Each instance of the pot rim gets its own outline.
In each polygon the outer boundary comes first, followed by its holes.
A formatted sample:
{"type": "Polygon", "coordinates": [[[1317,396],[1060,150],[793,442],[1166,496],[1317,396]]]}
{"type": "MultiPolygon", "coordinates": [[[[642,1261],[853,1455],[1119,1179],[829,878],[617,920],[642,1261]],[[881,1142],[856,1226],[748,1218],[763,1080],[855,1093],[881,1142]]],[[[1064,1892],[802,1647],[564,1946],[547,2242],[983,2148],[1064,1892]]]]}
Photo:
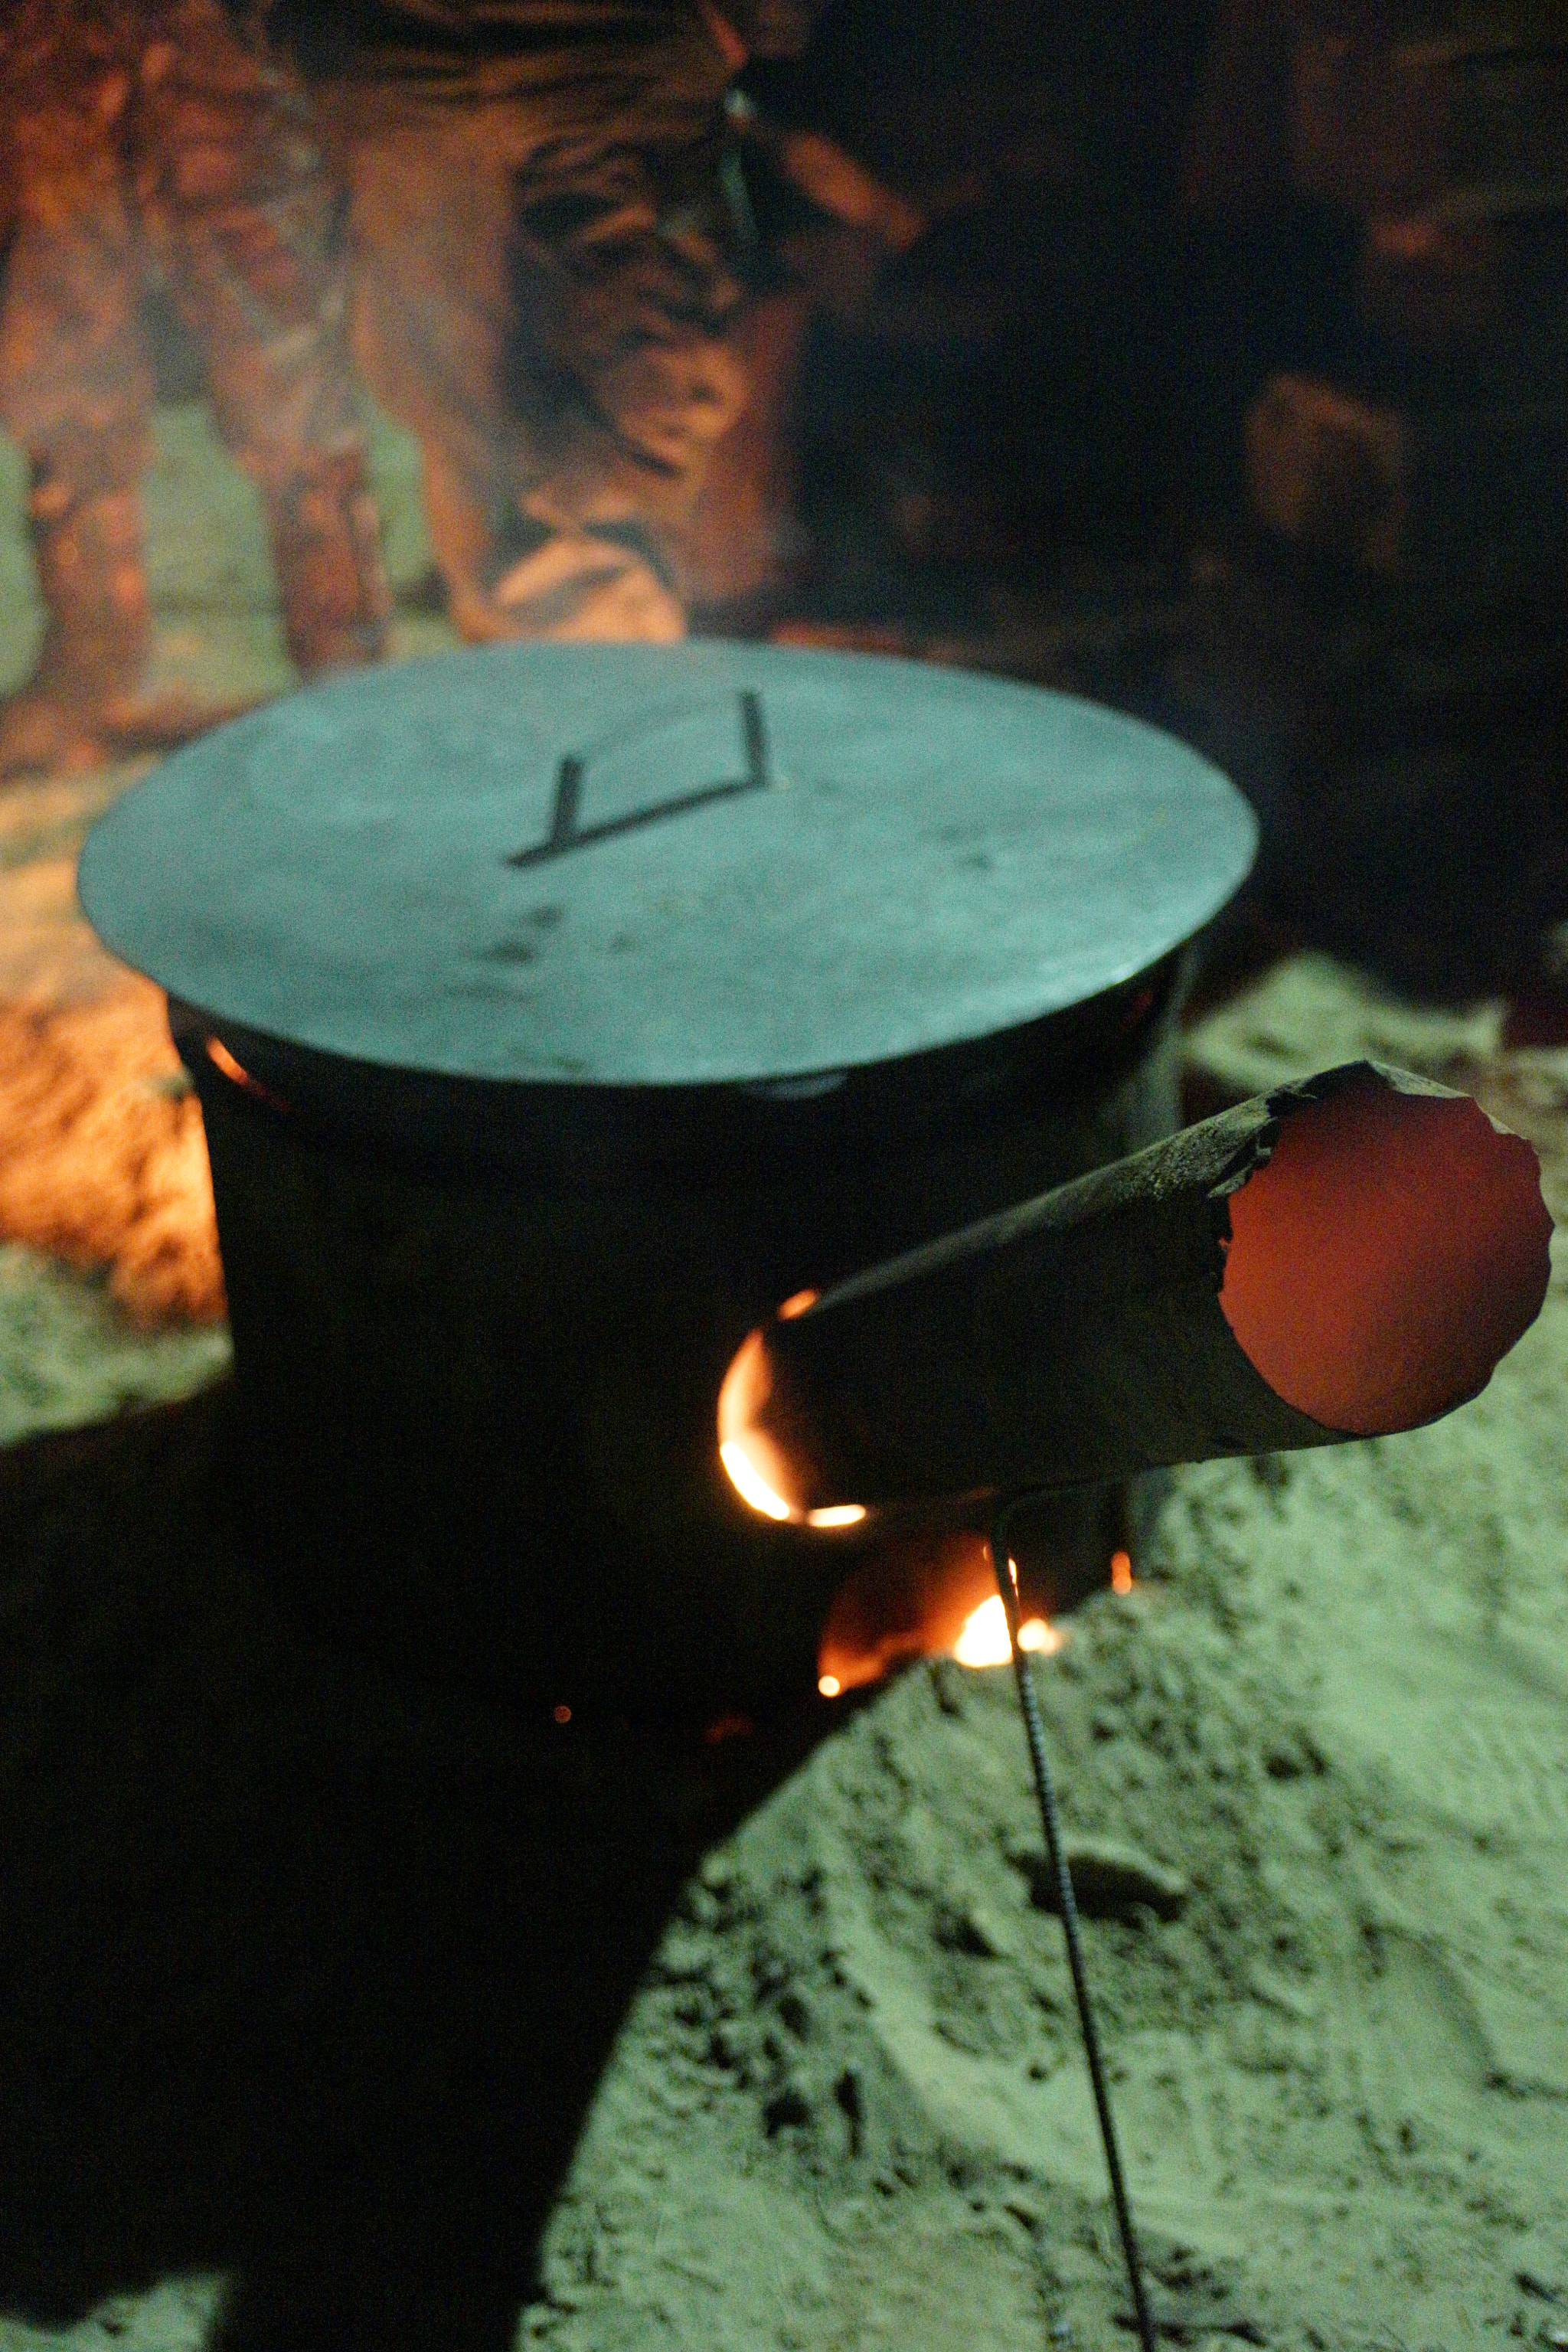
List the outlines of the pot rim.
{"type": "Polygon", "coordinates": [[[168,1021],[177,1050],[202,1087],[217,1078],[241,1085],[317,1140],[359,1159],[385,1160],[431,1172],[523,1175],[625,1181],[630,1171],[702,1182],[751,1181],[785,1163],[886,1154],[934,1142],[969,1121],[1007,1120],[1061,1097],[1110,1091],[1152,1051],[1181,1009],[1194,960],[1192,941],[1093,998],[992,1035],[879,1062],[776,1082],[634,1087],[560,1081],[478,1079],[362,1061],[263,1033],[171,996],[168,1021]]]}

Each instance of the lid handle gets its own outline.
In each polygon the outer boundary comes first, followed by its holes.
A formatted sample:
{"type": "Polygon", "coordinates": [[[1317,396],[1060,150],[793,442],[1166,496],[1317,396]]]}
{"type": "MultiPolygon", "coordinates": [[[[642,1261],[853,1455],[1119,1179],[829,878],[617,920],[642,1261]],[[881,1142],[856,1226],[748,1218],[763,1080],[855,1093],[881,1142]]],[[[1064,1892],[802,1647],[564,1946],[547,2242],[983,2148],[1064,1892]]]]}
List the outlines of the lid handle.
{"type": "Polygon", "coordinates": [[[559,764],[550,828],[543,840],[508,856],[504,862],[514,869],[534,866],[595,843],[685,813],[714,802],[768,788],[771,781],[766,732],[759,692],[743,688],[738,696],[746,774],[705,785],[596,824],[583,826],[578,821],[586,761],[581,754],[564,753],[559,764]]]}

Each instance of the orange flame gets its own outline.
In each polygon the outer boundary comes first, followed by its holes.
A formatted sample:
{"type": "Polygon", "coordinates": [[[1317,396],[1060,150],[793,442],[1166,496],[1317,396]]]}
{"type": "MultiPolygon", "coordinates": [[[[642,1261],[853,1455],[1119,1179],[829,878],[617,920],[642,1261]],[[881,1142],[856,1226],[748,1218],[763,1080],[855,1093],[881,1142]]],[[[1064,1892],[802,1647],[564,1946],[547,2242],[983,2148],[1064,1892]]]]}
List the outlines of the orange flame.
{"type": "MultiPolygon", "coordinates": [[[[952,1653],[959,1664],[974,1668],[1008,1664],[1012,1651],[1004,1605],[1000,1594],[994,1593],[968,1614],[952,1653]]],[[[1051,1655],[1062,1646],[1063,1636],[1044,1619],[1037,1616],[1024,1621],[1019,1627],[1019,1649],[1051,1655]]]]}
{"type": "MultiPolygon", "coordinates": [[[[857,1503],[834,1504],[805,1511],[790,1498],[791,1478],[785,1459],[768,1436],[753,1424],[771,1385],[763,1334],[759,1329],[749,1334],[730,1365],[720,1391],[718,1414],[721,1462],[736,1491],[753,1511],[776,1522],[801,1524],[818,1531],[842,1530],[860,1524],[868,1517],[865,1507],[857,1503]]],[[[805,1289],[784,1301],[777,1312],[784,1319],[805,1312],[819,1294],[805,1289]]]]}
{"type": "Polygon", "coordinates": [[[241,1065],[221,1040],[210,1035],[205,1042],[205,1051],[208,1058],[221,1073],[243,1089],[275,1110],[286,1111],[287,1107],[265,1086],[241,1065]]]}
{"type": "Polygon", "coordinates": [[[790,1505],[773,1489],[740,1439],[727,1439],[721,1444],[720,1453],[721,1464],[739,1495],[756,1513],[779,1522],[786,1522],[794,1516],[790,1505]]]}
{"type": "Polygon", "coordinates": [[[205,1048],[208,1057],[220,1072],[240,1086],[250,1088],[255,1083],[250,1075],[218,1038],[208,1037],[205,1048]]]}

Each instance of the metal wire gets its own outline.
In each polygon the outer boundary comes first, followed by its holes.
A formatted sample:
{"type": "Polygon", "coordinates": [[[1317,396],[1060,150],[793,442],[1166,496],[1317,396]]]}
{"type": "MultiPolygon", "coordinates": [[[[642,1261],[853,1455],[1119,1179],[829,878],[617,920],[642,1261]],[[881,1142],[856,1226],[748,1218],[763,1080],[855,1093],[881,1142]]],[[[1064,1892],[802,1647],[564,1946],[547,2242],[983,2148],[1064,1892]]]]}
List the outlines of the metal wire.
{"type": "Polygon", "coordinates": [[[1156,2352],[1156,2335],[1146,2294],[1140,2254],[1127,2194],[1087,1979],[1076,1903],[1046,1750],[1037,1696],[1028,1657],[1019,1644],[1021,1604],[1016,1565],[1008,1549],[1005,1531],[1007,1523],[1029,1495],[1005,1500],[993,1517],[990,1538],[993,1564],[1006,1619],[1014,1670],[1040,1810],[1049,1867],[1052,1872],[1114,2207],[1142,2352],[1156,2352]]]}

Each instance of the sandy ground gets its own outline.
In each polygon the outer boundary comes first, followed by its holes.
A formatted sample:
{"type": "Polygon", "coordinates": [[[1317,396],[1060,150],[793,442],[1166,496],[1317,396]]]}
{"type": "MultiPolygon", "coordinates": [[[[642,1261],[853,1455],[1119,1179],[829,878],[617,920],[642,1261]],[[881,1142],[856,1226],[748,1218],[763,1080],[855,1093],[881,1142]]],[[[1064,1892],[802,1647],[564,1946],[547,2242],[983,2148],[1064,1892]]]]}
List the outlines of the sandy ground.
{"type": "MultiPolygon", "coordinates": [[[[1133,1595],[1091,1603],[1039,1675],[1069,1831],[1132,1846],[1187,1885],[1178,1919],[1132,1904],[1088,1929],[1131,2179],[1170,2331],[1323,2348],[1568,2342],[1568,1450],[1562,1405],[1568,1318],[1560,1256],[1546,1311],[1479,1400],[1434,1430],[1329,1453],[1184,1473],[1133,1595]]],[[[1056,1931],[1029,1900],[1038,1842],[1008,1677],[942,1665],[914,1671],[872,1703],[739,1836],[672,1935],[664,1972],[635,2010],[549,2243],[548,2295],[524,2330],[557,2346],[1113,2343],[1119,2293],[1085,2079],[1056,1931]]],[[[1247,1090],[1367,1048],[1468,1082],[1542,1150],[1556,1215],[1568,1212],[1568,1061],[1499,1050],[1502,1008],[1425,1015],[1307,958],[1277,971],[1194,1035],[1194,1061],[1247,1090]]]]}
{"type": "MultiPolygon", "coordinates": [[[[1479,1400],[1430,1432],[1297,1458],[1184,1473],[1129,1597],[1092,1602],[1038,1675],[1068,1827],[1100,1865],[1086,1936],[1138,2215],[1168,2340],[1399,2352],[1568,2336],[1568,1297],[1562,1256],[1543,1315],[1479,1400]]],[[[629,2012],[547,2238],[539,2281],[500,2331],[453,2315],[417,2338],[481,2352],[508,2336],[571,2352],[867,2352],[1131,2340],[1058,1927],[1035,1903],[1040,1839],[1007,1675],[920,1665],[855,1710],[700,1867],[629,2012]]],[[[355,1712],[329,1667],[309,1673],[226,1553],[175,1591],[153,1564],[68,1606],[42,1557],[0,1593],[8,1704],[0,1713],[0,1782],[17,1896],[0,1961],[26,1990],[40,2105],[7,2090],[0,2133],[34,2115],[41,2152],[2,2148],[9,2178],[89,2185],[39,2200],[28,2250],[0,2229],[0,2347],[195,2347],[220,2336],[234,2292],[165,2234],[114,2233],[119,2154],[184,2130],[159,2057],[131,2132],[115,2102],[145,2050],[215,2051],[270,2002],[292,2018],[363,1979],[364,1955],[333,1849],[303,1860],[311,1929],[279,1959],[251,1899],[257,1822],[284,1843],[273,1782],[375,1772],[405,1793],[433,1848],[479,1855],[457,1922],[498,1861],[469,1817],[500,1811],[510,1750],[484,1709],[382,1696],[355,1712]]],[[[0,1170],[0,1439],[198,1389],[226,1359],[196,1122],[147,992],[100,958],[69,907],[74,847],[117,777],[35,786],[0,804],[0,1082],[12,1087],[0,1170]],[[52,1207],[38,1135],[78,1172],[52,1207]]],[[[1193,1063],[1214,1090],[1238,1095],[1366,1048],[1464,1084],[1538,1144],[1556,1213],[1568,1213],[1568,1056],[1505,1048],[1501,1006],[1426,1013],[1310,957],[1271,971],[1194,1033],[1193,1063]]],[[[153,513],[174,660],[213,661],[263,690],[285,682],[246,497],[188,412],[163,421],[153,513]],[[215,519],[205,552],[175,527],[188,509],[215,519]]],[[[422,566],[406,447],[385,440],[408,650],[440,628],[414,610],[422,566]]],[[[18,614],[26,583],[0,512],[0,592],[18,614]]],[[[478,1998],[458,1958],[447,1979],[455,2006],[478,1998]]],[[[224,2162],[221,2137],[191,2140],[195,2166],[224,2162]]],[[[307,2341],[283,2308],[270,2341],[307,2341]]]]}

